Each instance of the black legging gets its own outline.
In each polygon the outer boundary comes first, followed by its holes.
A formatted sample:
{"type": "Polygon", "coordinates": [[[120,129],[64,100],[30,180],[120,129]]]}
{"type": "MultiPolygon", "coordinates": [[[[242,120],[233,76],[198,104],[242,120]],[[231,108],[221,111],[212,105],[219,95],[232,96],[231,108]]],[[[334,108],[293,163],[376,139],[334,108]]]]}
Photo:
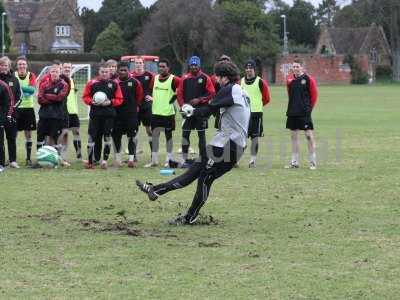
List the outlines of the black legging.
{"type": "Polygon", "coordinates": [[[15,121],[14,120],[12,121],[6,122],[4,129],[7,141],[8,152],[9,158],[9,162],[15,162],[17,157],[16,145],[17,133],[17,125],[15,121]]]}
{"type": "Polygon", "coordinates": [[[213,181],[232,169],[243,153],[243,149],[231,141],[230,144],[223,148],[211,146],[207,147],[208,160],[198,160],[184,173],[168,182],[157,185],[154,186],[154,190],[158,195],[162,195],[171,191],[182,188],[190,184],[197,179],[197,188],[190,207],[186,214],[186,219],[189,223],[193,223],[196,219],[200,210],[207,200],[213,181]],[[225,154],[229,152],[229,156],[225,154]]]}
{"type": "Polygon", "coordinates": [[[0,166],[4,167],[5,163],[5,155],[4,138],[4,126],[0,125],[0,166]]]}
{"type": "MultiPolygon", "coordinates": [[[[191,130],[183,130],[182,133],[182,152],[185,159],[187,158],[189,150],[190,144],[190,138],[191,130]]],[[[199,149],[199,153],[200,157],[206,157],[206,134],[205,130],[197,130],[199,141],[198,147],[199,149]]]]}
{"type": "MultiPolygon", "coordinates": [[[[122,142],[122,137],[123,135],[121,131],[113,131],[112,136],[116,154],[121,152],[122,142]]],[[[128,142],[128,149],[129,155],[135,155],[136,151],[136,132],[135,132],[131,134],[127,134],[128,142]]]]}

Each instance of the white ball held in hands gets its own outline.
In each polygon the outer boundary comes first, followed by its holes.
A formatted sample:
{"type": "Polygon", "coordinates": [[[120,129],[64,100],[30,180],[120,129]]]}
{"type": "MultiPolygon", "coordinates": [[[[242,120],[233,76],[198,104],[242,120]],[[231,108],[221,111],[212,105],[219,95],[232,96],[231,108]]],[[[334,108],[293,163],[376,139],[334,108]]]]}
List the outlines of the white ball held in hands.
{"type": "Polygon", "coordinates": [[[194,112],[194,108],[189,104],[184,104],[182,107],[182,112],[186,117],[190,117],[192,116],[194,112]]]}
{"type": "Polygon", "coordinates": [[[93,104],[97,105],[101,105],[107,101],[108,99],[107,100],[107,95],[103,92],[101,91],[96,92],[93,96],[93,101],[92,99],[93,104]]]}

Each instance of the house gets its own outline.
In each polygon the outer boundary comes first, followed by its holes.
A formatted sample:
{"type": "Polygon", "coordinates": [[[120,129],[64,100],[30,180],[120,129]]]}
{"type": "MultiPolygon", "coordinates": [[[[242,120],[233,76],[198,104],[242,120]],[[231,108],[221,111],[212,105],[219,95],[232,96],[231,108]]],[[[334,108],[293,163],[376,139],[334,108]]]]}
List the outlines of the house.
{"type": "Polygon", "coordinates": [[[357,28],[341,28],[322,26],[320,36],[316,47],[315,54],[318,55],[334,56],[339,55],[353,55],[355,59],[365,61],[364,66],[361,66],[363,70],[367,72],[373,80],[375,77],[376,66],[381,66],[390,67],[391,63],[391,58],[390,48],[386,36],[382,27],[372,23],[370,26],[357,28]]]}
{"type": "Polygon", "coordinates": [[[46,53],[50,52],[57,53],[82,53],[84,48],[83,39],[84,30],[78,14],[77,0],[5,0],[4,5],[7,16],[8,23],[11,29],[12,41],[12,47],[16,49],[22,54],[31,53],[46,53]]]}

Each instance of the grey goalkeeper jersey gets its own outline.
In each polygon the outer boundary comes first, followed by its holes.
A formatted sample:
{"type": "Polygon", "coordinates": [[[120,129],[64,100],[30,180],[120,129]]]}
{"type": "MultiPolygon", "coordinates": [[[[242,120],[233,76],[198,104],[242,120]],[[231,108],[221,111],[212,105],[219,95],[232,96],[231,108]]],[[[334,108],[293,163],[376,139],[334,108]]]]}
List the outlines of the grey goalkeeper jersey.
{"type": "Polygon", "coordinates": [[[219,128],[209,144],[218,147],[223,147],[231,140],[239,146],[245,148],[247,143],[248,131],[250,116],[250,111],[249,98],[239,84],[229,84],[221,89],[209,105],[219,107],[220,115],[220,119],[219,128]]]}

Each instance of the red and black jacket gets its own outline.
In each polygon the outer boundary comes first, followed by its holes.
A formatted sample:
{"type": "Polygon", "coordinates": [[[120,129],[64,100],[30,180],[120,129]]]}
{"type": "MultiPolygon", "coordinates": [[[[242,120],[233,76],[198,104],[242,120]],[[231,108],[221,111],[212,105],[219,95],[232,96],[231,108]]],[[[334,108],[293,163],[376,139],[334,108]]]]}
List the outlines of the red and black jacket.
{"type": "Polygon", "coordinates": [[[210,77],[201,71],[199,71],[195,76],[190,72],[184,75],[181,79],[180,87],[178,89],[178,102],[180,106],[187,103],[189,104],[191,99],[200,98],[200,103],[196,107],[208,104],[215,95],[215,89],[210,77]]]}
{"type": "Polygon", "coordinates": [[[65,119],[64,107],[63,107],[66,97],[69,92],[69,87],[67,83],[63,79],[59,78],[58,80],[54,81],[50,77],[46,77],[40,82],[38,94],[38,102],[41,106],[39,110],[39,117],[43,119],[65,119]]]}
{"type": "Polygon", "coordinates": [[[0,126],[4,126],[5,122],[6,122],[8,113],[9,113],[9,109],[12,96],[11,91],[9,87],[5,82],[0,80],[0,126]]]}
{"type": "MultiPolygon", "coordinates": [[[[138,80],[141,84],[143,89],[143,96],[144,98],[147,96],[152,96],[152,93],[154,85],[154,81],[155,75],[148,71],[143,72],[145,73],[139,74],[135,72],[132,72],[131,76],[138,80]]],[[[144,100],[141,104],[142,109],[151,107],[151,101],[147,101],[144,99],[144,100]]]]}
{"type": "Polygon", "coordinates": [[[288,105],[286,116],[297,117],[306,117],[310,116],[312,111],[314,107],[317,102],[318,92],[317,85],[315,79],[305,73],[297,77],[291,74],[287,79],[287,88],[289,100],[288,105]]]}
{"type": "Polygon", "coordinates": [[[6,74],[0,74],[0,79],[8,85],[12,95],[10,99],[8,115],[9,116],[15,117],[16,113],[16,104],[20,101],[22,94],[21,88],[19,82],[18,78],[12,73],[10,72],[6,74]]]}
{"type": "Polygon", "coordinates": [[[116,115],[115,107],[121,105],[123,101],[123,96],[120,88],[118,83],[114,80],[110,79],[103,79],[97,78],[89,81],[86,85],[84,89],[82,98],[85,104],[91,106],[90,113],[90,118],[97,116],[115,117],[116,115]],[[111,104],[108,106],[100,106],[92,105],[92,100],[95,93],[100,91],[104,92],[107,96],[107,98],[111,100],[111,104]]]}
{"type": "Polygon", "coordinates": [[[128,115],[136,118],[138,111],[139,107],[143,100],[143,89],[141,84],[138,80],[133,77],[129,77],[128,79],[124,80],[117,78],[116,81],[119,85],[123,96],[123,101],[121,105],[116,108],[117,115],[128,115]]]}

